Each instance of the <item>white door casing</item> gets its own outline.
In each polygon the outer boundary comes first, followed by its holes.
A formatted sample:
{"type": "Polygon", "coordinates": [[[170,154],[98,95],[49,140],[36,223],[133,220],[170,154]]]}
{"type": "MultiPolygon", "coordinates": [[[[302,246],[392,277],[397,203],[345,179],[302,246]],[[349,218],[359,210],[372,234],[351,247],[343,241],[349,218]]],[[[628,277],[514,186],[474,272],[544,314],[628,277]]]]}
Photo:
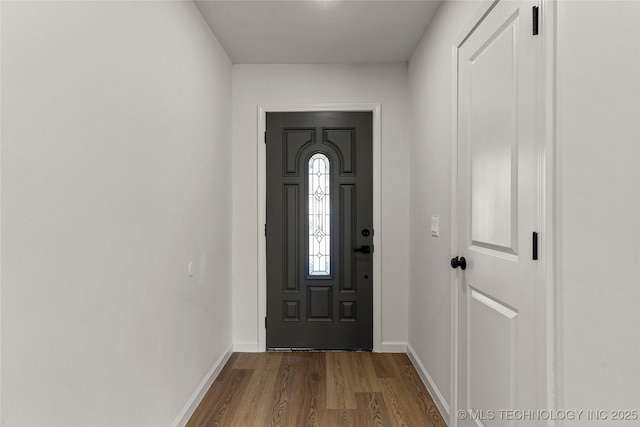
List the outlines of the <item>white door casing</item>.
{"type": "Polygon", "coordinates": [[[546,292],[541,261],[532,259],[532,232],[543,232],[544,182],[541,154],[546,139],[544,117],[540,110],[544,67],[542,38],[532,34],[532,8],[540,4],[536,1],[500,1],[492,4],[488,11],[468,33],[457,47],[457,206],[457,254],[467,260],[467,270],[457,272],[457,346],[458,362],[455,388],[457,392],[455,421],[464,426],[511,426],[520,424],[507,410],[533,410],[547,408],[547,369],[546,292]]]}

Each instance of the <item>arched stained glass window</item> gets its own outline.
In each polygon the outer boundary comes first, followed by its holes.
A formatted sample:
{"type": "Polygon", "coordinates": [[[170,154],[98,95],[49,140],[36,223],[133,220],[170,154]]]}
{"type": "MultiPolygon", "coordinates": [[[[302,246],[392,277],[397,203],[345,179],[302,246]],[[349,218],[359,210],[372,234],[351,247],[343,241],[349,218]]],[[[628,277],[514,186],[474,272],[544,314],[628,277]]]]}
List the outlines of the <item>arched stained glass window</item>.
{"type": "Polygon", "coordinates": [[[330,234],[330,162],[326,155],[317,153],[310,158],[308,166],[308,220],[309,232],[308,236],[309,242],[309,275],[330,275],[330,234]]]}

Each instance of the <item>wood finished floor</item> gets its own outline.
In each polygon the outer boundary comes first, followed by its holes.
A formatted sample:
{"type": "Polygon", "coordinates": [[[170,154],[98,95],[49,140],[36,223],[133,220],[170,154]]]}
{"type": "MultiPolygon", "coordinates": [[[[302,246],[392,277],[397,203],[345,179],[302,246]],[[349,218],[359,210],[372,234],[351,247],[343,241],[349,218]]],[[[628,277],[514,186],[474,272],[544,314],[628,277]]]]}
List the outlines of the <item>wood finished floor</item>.
{"type": "Polygon", "coordinates": [[[288,426],[294,427],[315,426],[323,427],[342,426],[414,426],[441,427],[446,425],[428,392],[406,354],[351,352],[299,352],[283,353],[269,352],[265,353],[234,353],[208,391],[188,423],[187,427],[218,426],[288,426]]]}

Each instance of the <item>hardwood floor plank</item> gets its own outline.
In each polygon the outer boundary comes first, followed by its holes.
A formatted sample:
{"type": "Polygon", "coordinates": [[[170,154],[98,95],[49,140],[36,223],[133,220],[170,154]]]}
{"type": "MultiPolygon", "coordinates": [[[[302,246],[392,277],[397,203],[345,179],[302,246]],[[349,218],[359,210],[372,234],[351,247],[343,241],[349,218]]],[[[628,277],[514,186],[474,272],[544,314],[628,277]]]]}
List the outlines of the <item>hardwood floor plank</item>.
{"type": "Polygon", "coordinates": [[[358,426],[358,421],[357,410],[353,409],[330,409],[328,412],[329,416],[328,421],[328,426],[335,427],[351,427],[358,426]]]}
{"type": "Polygon", "coordinates": [[[373,353],[372,356],[372,360],[376,374],[378,378],[397,378],[399,374],[395,361],[394,357],[392,353],[373,353]]]}
{"type": "Polygon", "coordinates": [[[437,427],[446,427],[446,424],[436,405],[429,394],[417,372],[412,365],[406,365],[402,367],[403,373],[402,378],[404,383],[416,404],[421,410],[422,414],[429,423],[430,426],[437,427]]]}
{"type": "Polygon", "coordinates": [[[290,397],[288,403],[288,425],[305,425],[297,423],[297,420],[304,419],[306,414],[308,418],[308,404],[311,399],[313,394],[312,390],[307,390],[307,385],[305,382],[310,371],[310,357],[301,353],[292,353],[293,359],[293,365],[289,388],[290,392],[290,397]]]}
{"type": "Polygon", "coordinates": [[[297,375],[297,381],[294,386],[296,390],[305,391],[296,394],[296,398],[294,403],[298,408],[295,425],[299,426],[320,427],[324,426],[327,422],[325,413],[327,405],[326,402],[326,358],[324,353],[312,353],[305,356],[303,361],[298,362],[305,363],[304,369],[300,369],[300,375],[297,375]]]}
{"type": "Polygon", "coordinates": [[[356,393],[356,400],[358,407],[358,426],[375,426],[386,427],[392,425],[385,403],[383,393],[377,392],[367,392],[363,393],[356,393]]]}
{"type": "Polygon", "coordinates": [[[427,421],[420,413],[419,408],[415,407],[411,397],[400,379],[392,378],[385,378],[383,381],[385,386],[384,397],[386,405],[389,409],[390,417],[392,420],[393,425],[402,426],[428,426],[427,421]]]}
{"type": "Polygon", "coordinates": [[[255,369],[259,361],[263,359],[260,355],[260,353],[234,353],[234,355],[238,355],[232,365],[234,369],[255,369]]]}
{"type": "Polygon", "coordinates": [[[216,379],[226,377],[224,376],[230,374],[235,364],[242,353],[232,353],[227,362],[216,379]]]}
{"type": "Polygon", "coordinates": [[[207,399],[205,406],[200,405],[186,426],[224,426],[232,424],[233,417],[238,408],[238,405],[247,386],[252,372],[249,370],[231,369],[224,381],[217,388],[212,390],[211,398],[207,399]]]}
{"type": "Polygon", "coordinates": [[[233,371],[233,366],[239,355],[238,353],[233,353],[223,368],[214,382],[205,395],[187,424],[187,426],[199,426],[203,425],[203,420],[211,415],[214,409],[215,404],[221,399],[222,390],[228,386],[229,379],[233,371]]]}
{"type": "Polygon", "coordinates": [[[206,427],[213,426],[248,427],[281,426],[291,427],[386,426],[445,427],[444,421],[417,372],[405,354],[389,354],[358,352],[304,352],[282,353],[234,353],[208,391],[188,423],[188,427],[206,427]]]}
{"type": "Polygon", "coordinates": [[[282,357],[272,395],[272,402],[270,411],[267,414],[265,425],[271,427],[293,425],[289,423],[289,417],[291,410],[291,401],[294,395],[295,391],[292,387],[292,382],[293,370],[295,365],[296,353],[285,353],[282,357]]]}
{"type": "Polygon", "coordinates": [[[283,352],[267,352],[265,353],[236,353],[238,356],[233,365],[234,368],[239,369],[278,369],[283,352]]]}
{"type": "Polygon", "coordinates": [[[326,373],[327,383],[327,409],[356,409],[355,394],[351,386],[351,368],[348,359],[348,353],[331,352],[326,353],[327,363],[326,373]]]}
{"type": "Polygon", "coordinates": [[[397,367],[398,366],[413,366],[413,365],[407,354],[403,353],[390,353],[397,367]]]}
{"type": "MultiPolygon", "coordinates": [[[[257,366],[263,365],[263,368],[254,370],[251,380],[243,397],[240,403],[238,412],[234,420],[234,426],[247,426],[256,427],[265,425],[265,417],[260,415],[267,414],[271,408],[271,399],[276,381],[278,372],[278,365],[258,363],[257,366]]],[[[282,354],[277,352],[276,356],[269,356],[269,360],[276,360],[280,361],[282,354]]]]}
{"type": "Polygon", "coordinates": [[[353,388],[355,392],[374,392],[383,390],[382,384],[377,377],[372,358],[373,353],[367,352],[358,352],[354,353],[351,353],[351,368],[353,372],[354,382],[353,388]]]}

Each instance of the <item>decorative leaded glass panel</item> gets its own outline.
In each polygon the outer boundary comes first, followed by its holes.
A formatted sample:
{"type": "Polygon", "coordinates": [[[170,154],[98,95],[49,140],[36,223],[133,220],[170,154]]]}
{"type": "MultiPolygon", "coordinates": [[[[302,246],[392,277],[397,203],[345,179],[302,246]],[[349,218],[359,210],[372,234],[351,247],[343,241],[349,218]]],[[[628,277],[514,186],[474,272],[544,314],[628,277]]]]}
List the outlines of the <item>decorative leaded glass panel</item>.
{"type": "Polygon", "coordinates": [[[308,236],[309,242],[309,275],[330,275],[330,162],[326,155],[317,153],[310,158],[308,168],[308,218],[309,232],[308,236]]]}

